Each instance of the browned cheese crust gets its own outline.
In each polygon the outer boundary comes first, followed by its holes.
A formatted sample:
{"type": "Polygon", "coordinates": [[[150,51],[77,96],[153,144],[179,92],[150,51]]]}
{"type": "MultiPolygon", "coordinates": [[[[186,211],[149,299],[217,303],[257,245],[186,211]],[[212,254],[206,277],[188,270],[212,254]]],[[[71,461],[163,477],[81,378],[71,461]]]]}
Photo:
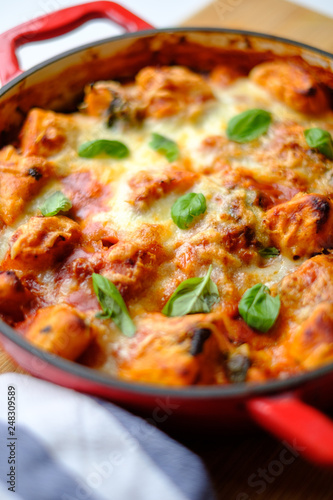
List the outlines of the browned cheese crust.
{"type": "Polygon", "coordinates": [[[174,386],[225,384],[287,377],[333,362],[333,160],[308,144],[303,131],[314,126],[333,133],[333,117],[330,100],[332,77],[298,59],[271,58],[252,67],[230,57],[201,74],[183,66],[151,65],[142,68],[131,81],[98,81],[87,86],[79,111],[67,115],[34,107],[27,115],[17,142],[0,150],[0,316],[35,345],[54,354],[126,380],[174,386]],[[169,318],[161,312],[175,290],[185,279],[203,277],[212,265],[211,279],[218,287],[219,299],[206,311],[169,318]],[[282,307],[275,323],[265,334],[243,321],[237,305],[245,291],[258,283],[267,284],[273,296],[279,295],[282,307]],[[93,288],[93,272],[109,280],[120,292],[136,330],[134,337],[127,338],[112,319],[96,317],[101,308],[93,288]],[[245,143],[229,138],[227,131],[229,121],[238,114],[253,108],[269,111],[272,120],[266,132],[245,143]],[[207,208],[184,228],[177,227],[171,216],[171,207],[183,194],[203,193],[207,208]],[[130,153],[117,158],[104,151],[83,157],[79,152],[85,142],[101,140],[124,142],[130,153]],[[43,216],[40,208],[54,191],[60,191],[71,201],[72,208],[43,216]],[[152,145],[153,133],[169,139],[178,148],[176,154],[168,158],[165,149],[152,145]],[[275,254],[265,257],[261,251],[274,246],[275,254]]]}

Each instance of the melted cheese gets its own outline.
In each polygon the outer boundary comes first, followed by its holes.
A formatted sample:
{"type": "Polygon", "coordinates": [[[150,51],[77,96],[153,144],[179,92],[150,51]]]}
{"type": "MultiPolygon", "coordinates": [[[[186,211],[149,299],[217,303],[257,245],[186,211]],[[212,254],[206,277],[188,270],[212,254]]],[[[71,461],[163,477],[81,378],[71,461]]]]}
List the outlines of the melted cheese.
{"type": "MultiPolygon", "coordinates": [[[[223,187],[212,177],[202,177],[189,191],[203,193],[207,201],[207,212],[202,223],[186,231],[179,229],[170,218],[171,207],[178,197],[174,192],[155,201],[149,209],[141,213],[134,209],[128,202],[130,189],[128,182],[135,173],[144,170],[159,172],[167,166],[165,158],[150,148],[151,133],[155,132],[174,140],[179,146],[182,158],[189,158],[193,169],[199,172],[213,161],[215,153],[204,152],[200,146],[205,137],[219,135],[226,137],[226,127],[231,118],[244,110],[259,107],[271,112],[275,121],[294,120],[299,123],[304,121],[304,116],[270,97],[266,91],[246,78],[241,78],[227,88],[212,86],[216,101],[207,104],[203,112],[198,118],[185,121],[181,115],[162,119],[146,119],[142,124],[124,128],[121,123],[111,128],[107,127],[103,119],[78,113],[72,115],[76,134],[76,143],[72,140],[65,145],[60,152],[48,158],[55,164],[58,175],[65,176],[78,172],[89,170],[103,184],[112,183],[114,195],[109,201],[109,211],[104,211],[91,217],[94,222],[109,223],[125,238],[128,232],[134,231],[143,224],[158,224],[164,226],[166,238],[165,244],[171,248],[188,238],[210,226],[219,219],[221,214],[228,213],[231,202],[239,196],[240,191],[231,191],[223,187]],[[130,156],[122,160],[111,159],[106,157],[90,159],[82,158],[77,155],[78,146],[85,142],[98,139],[117,140],[126,143],[130,150],[130,156]],[[217,193],[221,193],[222,203],[217,203],[213,198],[217,193]]],[[[301,264],[302,260],[295,262],[285,256],[281,256],[265,268],[250,267],[242,269],[239,276],[252,275],[254,281],[261,281],[268,286],[272,286],[301,264]]],[[[10,227],[6,227],[2,233],[0,247],[0,259],[3,258],[9,247],[9,240],[16,229],[33,215],[39,215],[39,208],[51,192],[61,189],[61,183],[53,179],[45,187],[27,206],[24,214],[10,227]]],[[[261,175],[269,174],[269,167],[262,163],[249,158],[245,155],[234,159],[235,166],[243,165],[251,172],[259,171],[261,175]]],[[[270,140],[270,133],[262,139],[264,143],[270,140]]],[[[235,283],[243,281],[235,275],[235,283]]],[[[263,244],[266,238],[261,234],[263,244]]],[[[258,218],[263,214],[257,213],[258,218]]]]}

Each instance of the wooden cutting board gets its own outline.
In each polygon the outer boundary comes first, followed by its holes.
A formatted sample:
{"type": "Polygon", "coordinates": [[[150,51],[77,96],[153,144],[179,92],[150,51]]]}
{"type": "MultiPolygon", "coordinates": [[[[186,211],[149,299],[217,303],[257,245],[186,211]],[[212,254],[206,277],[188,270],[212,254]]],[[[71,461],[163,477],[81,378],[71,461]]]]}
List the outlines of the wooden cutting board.
{"type": "MultiPolygon", "coordinates": [[[[211,474],[219,500],[333,500],[333,474],[329,471],[323,470],[309,464],[299,457],[294,457],[284,445],[264,433],[259,433],[254,435],[240,435],[224,436],[214,439],[191,440],[185,443],[203,458],[211,474]],[[282,457],[286,457],[288,463],[283,463],[282,457]]],[[[324,16],[283,0],[215,0],[214,2],[184,22],[182,26],[205,26],[235,28],[264,32],[296,40],[333,52],[333,19],[324,16]]],[[[0,372],[14,372],[25,373],[0,348],[0,372]]]]}

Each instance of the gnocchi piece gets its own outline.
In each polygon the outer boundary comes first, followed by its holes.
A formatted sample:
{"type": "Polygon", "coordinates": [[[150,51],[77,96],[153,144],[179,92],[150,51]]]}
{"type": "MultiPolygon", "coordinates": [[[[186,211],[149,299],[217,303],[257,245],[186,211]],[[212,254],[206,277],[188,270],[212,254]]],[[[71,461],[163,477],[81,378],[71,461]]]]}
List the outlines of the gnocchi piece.
{"type": "Polygon", "coordinates": [[[281,301],[281,308],[283,316],[291,319],[293,323],[301,324],[301,322],[306,320],[309,316],[309,311],[320,303],[332,301],[333,291],[333,259],[331,255],[318,255],[306,261],[296,270],[284,277],[280,284],[277,286],[277,290],[280,295],[281,301]]]}
{"type": "Polygon", "coordinates": [[[69,135],[73,138],[75,131],[75,127],[74,122],[70,116],[50,111],[46,111],[38,108],[34,108],[29,113],[20,134],[22,153],[29,156],[36,155],[46,157],[53,155],[60,151],[64,145],[69,135]]]}
{"type": "Polygon", "coordinates": [[[16,320],[22,320],[23,316],[22,309],[32,301],[33,297],[30,291],[25,288],[17,276],[14,271],[0,271],[0,312],[6,316],[11,317],[16,320]]]}
{"type": "Polygon", "coordinates": [[[209,327],[206,321],[202,324],[203,315],[196,315],[174,318],[168,320],[160,314],[154,313],[146,316],[144,323],[136,334],[136,339],[131,346],[129,355],[119,363],[119,376],[124,379],[172,386],[182,386],[197,383],[213,383],[218,380],[226,382],[227,380],[224,367],[221,362],[218,342],[212,330],[213,326],[209,327]]]}
{"type": "Polygon", "coordinates": [[[289,201],[276,206],[267,211],[265,216],[264,223],[269,232],[273,244],[280,249],[282,253],[289,255],[295,259],[305,256],[310,256],[325,249],[333,247],[333,205],[330,198],[319,194],[309,194],[299,193],[289,201]]]}
{"type": "Polygon", "coordinates": [[[160,237],[158,233],[158,226],[149,225],[142,231],[133,237],[133,241],[120,241],[109,248],[103,258],[103,270],[100,272],[115,284],[123,295],[134,295],[143,289],[146,283],[150,281],[156,274],[158,264],[165,258],[165,252],[160,242],[160,237]]]}
{"type": "Polygon", "coordinates": [[[147,67],[141,70],[136,77],[136,82],[141,93],[146,116],[151,116],[157,119],[182,113],[188,116],[195,116],[203,111],[203,103],[214,100],[214,95],[211,88],[202,76],[194,73],[185,67],[176,66],[170,67],[147,67]]]}
{"type": "Polygon", "coordinates": [[[131,189],[131,193],[128,202],[132,204],[137,208],[142,210],[150,207],[154,201],[171,192],[183,193],[190,188],[198,177],[197,174],[185,170],[181,170],[174,168],[176,169],[170,169],[155,175],[145,171],[140,171],[128,181],[131,189]]]}
{"type": "Polygon", "coordinates": [[[323,302],[316,307],[310,316],[298,329],[292,339],[290,347],[290,352],[303,367],[308,370],[314,369],[333,360],[333,303],[323,302]]]}
{"type": "Polygon", "coordinates": [[[11,238],[10,257],[13,263],[25,266],[33,266],[36,268],[43,268],[52,266],[56,262],[64,258],[71,250],[75,244],[79,243],[81,236],[81,230],[79,225],[67,217],[63,216],[56,216],[52,217],[33,217],[25,224],[21,225],[11,238]]]}
{"type": "Polygon", "coordinates": [[[26,338],[38,347],[51,353],[62,357],[69,360],[75,360],[83,353],[90,343],[92,339],[92,331],[83,314],[78,312],[75,308],[64,304],[60,304],[54,306],[46,307],[39,310],[36,315],[26,334],[26,338]]]}
{"type": "Polygon", "coordinates": [[[275,61],[261,64],[255,67],[250,74],[250,78],[259,85],[265,87],[269,93],[293,109],[301,113],[318,114],[329,110],[329,99],[322,87],[317,81],[315,77],[305,68],[292,62],[275,61]]]}
{"type": "Polygon", "coordinates": [[[0,216],[4,222],[8,225],[12,224],[23,212],[26,205],[40,190],[45,184],[46,179],[52,174],[53,169],[51,164],[47,162],[44,158],[36,156],[24,157],[18,154],[14,148],[10,149],[6,148],[0,154],[0,216]]]}

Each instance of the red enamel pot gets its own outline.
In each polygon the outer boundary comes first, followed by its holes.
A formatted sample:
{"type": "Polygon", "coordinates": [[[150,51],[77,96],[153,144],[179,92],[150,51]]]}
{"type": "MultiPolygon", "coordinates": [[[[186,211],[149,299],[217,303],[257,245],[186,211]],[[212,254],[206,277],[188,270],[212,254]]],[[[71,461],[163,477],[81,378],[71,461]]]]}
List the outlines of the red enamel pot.
{"type": "MultiPolygon", "coordinates": [[[[257,53],[291,55],[301,56],[312,64],[333,70],[333,55],[305,45],[272,36],[235,30],[184,28],[155,30],[147,23],[114,2],[98,1],[65,9],[23,24],[8,31],[0,36],[0,78],[3,86],[0,92],[0,139],[4,145],[19,127],[26,112],[34,105],[57,110],[68,110],[81,97],[83,85],[93,80],[131,76],[146,64],[187,64],[205,71],[222,50],[232,58],[233,51],[242,50],[245,64],[257,53]],[[93,18],[107,18],[119,24],[128,32],[136,32],[100,41],[62,54],[22,73],[14,51],[23,44],[51,38],[68,32],[93,18]]],[[[255,422],[294,447],[308,459],[319,465],[333,466],[333,422],[316,408],[333,407],[333,397],[330,389],[333,383],[333,363],[314,371],[283,380],[275,380],[260,384],[238,384],[226,386],[210,386],[171,388],[124,382],[42,351],[33,346],[4,322],[0,322],[0,339],[5,350],[23,367],[35,376],[84,392],[107,398],[114,402],[145,414],[153,423],[162,424],[167,421],[180,428],[192,427],[239,430],[255,422]]]]}

